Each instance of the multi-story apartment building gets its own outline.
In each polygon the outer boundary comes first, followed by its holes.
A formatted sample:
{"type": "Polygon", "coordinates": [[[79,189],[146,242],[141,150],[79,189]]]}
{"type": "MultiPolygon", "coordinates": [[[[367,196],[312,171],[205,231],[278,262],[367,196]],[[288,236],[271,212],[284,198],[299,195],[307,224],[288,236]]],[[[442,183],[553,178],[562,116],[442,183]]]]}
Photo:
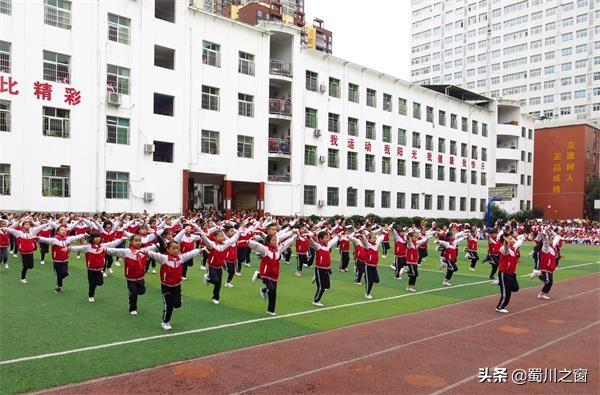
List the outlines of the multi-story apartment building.
{"type": "Polygon", "coordinates": [[[46,211],[177,212],[209,205],[227,210],[257,209],[279,214],[327,215],[375,213],[384,216],[481,217],[488,198],[488,187],[495,185],[496,102],[475,95],[476,104],[457,99],[470,92],[437,92],[300,45],[302,29],[294,25],[264,21],[256,27],[212,14],[179,1],[131,2],[75,2],[51,0],[16,2],[0,0],[0,205],[1,209],[46,211]]]}
{"type": "Polygon", "coordinates": [[[508,99],[520,101],[529,114],[536,118],[560,118],[564,120],[600,118],[600,0],[412,0],[411,51],[411,81],[423,84],[453,84],[496,99],[508,99]]]}

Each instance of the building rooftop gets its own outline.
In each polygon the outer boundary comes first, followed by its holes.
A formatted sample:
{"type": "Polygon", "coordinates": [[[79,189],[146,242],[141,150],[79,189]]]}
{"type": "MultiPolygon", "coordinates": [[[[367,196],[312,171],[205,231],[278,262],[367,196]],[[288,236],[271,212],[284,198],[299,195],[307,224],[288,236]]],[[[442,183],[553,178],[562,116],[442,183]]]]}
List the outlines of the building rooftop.
{"type": "Polygon", "coordinates": [[[421,85],[425,88],[433,90],[439,92],[466,102],[470,102],[478,104],[491,102],[493,99],[488,98],[457,86],[451,85],[421,85]]]}

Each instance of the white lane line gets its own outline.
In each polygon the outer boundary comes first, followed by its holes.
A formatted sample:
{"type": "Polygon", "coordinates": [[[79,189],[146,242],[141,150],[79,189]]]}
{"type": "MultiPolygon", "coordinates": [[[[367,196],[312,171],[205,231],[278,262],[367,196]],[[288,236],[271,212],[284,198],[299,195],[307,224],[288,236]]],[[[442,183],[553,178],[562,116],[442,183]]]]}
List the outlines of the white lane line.
{"type": "MultiPolygon", "coordinates": [[[[518,360],[528,356],[536,352],[544,349],[578,334],[593,327],[594,326],[600,324],[600,321],[596,321],[575,331],[561,337],[555,339],[542,345],[532,349],[522,354],[508,360],[499,363],[492,366],[497,366],[502,367],[506,366],[518,360]]],[[[446,392],[452,389],[461,385],[469,382],[477,378],[477,375],[473,375],[439,390],[431,393],[430,395],[438,395],[446,392]]]]}
{"type": "MultiPolygon", "coordinates": [[[[0,366],[35,360],[45,359],[65,355],[108,348],[125,345],[145,342],[159,339],[175,337],[206,332],[256,323],[305,315],[326,311],[392,300],[424,294],[482,284],[489,283],[489,280],[460,284],[450,287],[443,287],[412,293],[408,293],[376,299],[350,303],[303,311],[285,314],[273,317],[265,317],[209,327],[201,328],[185,331],[132,339],[68,350],[0,361],[0,366]]],[[[574,265],[566,267],[562,267],[562,269],[588,265],[593,263],[574,265]]]]}
{"type": "Polygon", "coordinates": [[[560,299],[555,300],[550,302],[530,307],[508,315],[502,315],[496,318],[491,319],[472,324],[466,326],[416,340],[375,352],[339,362],[301,373],[245,389],[233,394],[243,394],[280,384],[330,369],[338,367],[391,352],[414,345],[422,343],[465,331],[471,329],[528,312],[581,296],[600,290],[600,288],[596,288],[591,290],[586,291],[560,299]]]}

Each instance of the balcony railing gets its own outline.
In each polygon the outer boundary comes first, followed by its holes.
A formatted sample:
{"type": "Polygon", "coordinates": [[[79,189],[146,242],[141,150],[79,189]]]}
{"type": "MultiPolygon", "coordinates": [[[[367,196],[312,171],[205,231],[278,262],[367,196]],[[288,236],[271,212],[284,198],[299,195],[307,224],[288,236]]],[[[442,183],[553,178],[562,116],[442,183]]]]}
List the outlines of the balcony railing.
{"type": "Polygon", "coordinates": [[[289,175],[268,175],[268,179],[269,181],[278,182],[290,182],[291,180],[291,176],[289,175]]]}
{"type": "Polygon", "coordinates": [[[293,74],[292,69],[292,64],[283,62],[278,60],[271,60],[270,63],[270,74],[273,75],[281,76],[285,77],[292,78],[293,74]]]}
{"type": "Polygon", "coordinates": [[[279,99],[269,99],[269,113],[277,115],[290,116],[292,115],[292,108],[291,101],[287,100],[279,99]]]}
{"type": "Polygon", "coordinates": [[[269,138],[269,153],[279,154],[283,154],[287,155],[291,154],[291,147],[289,139],[275,138],[269,138]]]}

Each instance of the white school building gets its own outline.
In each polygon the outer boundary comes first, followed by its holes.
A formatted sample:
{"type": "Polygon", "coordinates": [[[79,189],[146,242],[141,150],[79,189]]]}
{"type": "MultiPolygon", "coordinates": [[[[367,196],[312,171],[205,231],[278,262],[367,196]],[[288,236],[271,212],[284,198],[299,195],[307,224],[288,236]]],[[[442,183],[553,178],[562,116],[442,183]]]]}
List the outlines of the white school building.
{"type": "Polygon", "coordinates": [[[0,1],[0,210],[143,212],[176,213],[208,206],[226,210],[255,209],[281,215],[348,215],[373,213],[382,216],[416,216],[466,218],[482,217],[492,186],[513,187],[513,200],[501,203],[511,211],[531,206],[531,168],[533,161],[533,124],[514,103],[500,103],[454,86],[419,86],[351,62],[301,46],[300,30],[292,25],[264,21],[258,28],[208,13],[182,0],[99,2],[55,0],[0,1]]]}

